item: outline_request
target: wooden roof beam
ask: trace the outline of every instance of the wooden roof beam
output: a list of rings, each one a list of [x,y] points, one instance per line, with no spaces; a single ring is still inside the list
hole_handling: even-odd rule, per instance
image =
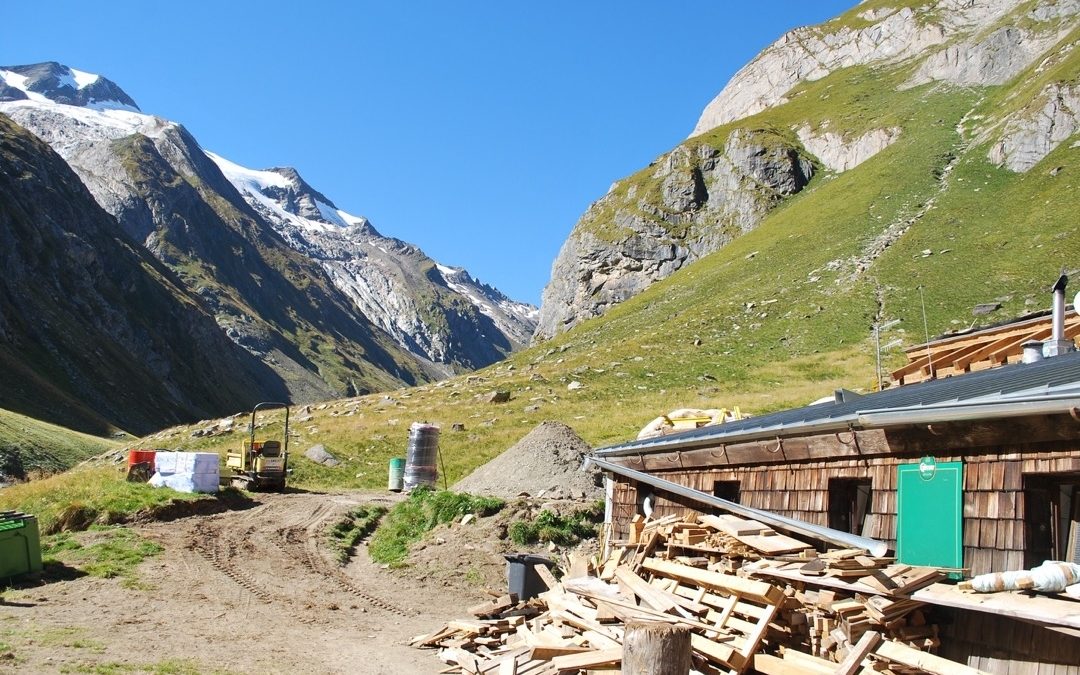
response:
[[[957,361],[956,366],[965,369],[972,363],[986,359],[1003,348],[1011,346],[1016,347],[1030,340],[1035,340],[1044,339],[1050,335],[1051,328],[1047,326],[1038,330],[1023,334],[1018,337],[1013,335],[999,339]]]

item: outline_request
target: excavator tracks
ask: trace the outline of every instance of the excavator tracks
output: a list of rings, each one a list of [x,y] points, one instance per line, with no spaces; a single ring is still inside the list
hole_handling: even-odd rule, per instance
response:
[[[318,551],[317,539],[320,533],[315,533],[303,528],[293,527],[279,531],[279,545],[286,554],[291,549],[300,551],[299,562],[312,573],[323,577],[348,593],[381,610],[403,617],[415,616],[417,612],[399,607],[383,599],[366,592],[354,584],[338,570],[332,569]]]
[[[378,611],[404,618],[417,616],[419,612],[399,606],[365,589],[360,581],[351,579],[326,558],[320,546],[327,525],[348,506],[329,497],[316,503],[306,498],[301,508],[291,508],[289,496],[268,497],[263,504],[231,517],[205,520],[190,535],[186,547],[195,552],[213,568],[260,602],[279,607],[299,622],[307,624],[324,622],[327,611],[337,611],[344,605],[343,593]]]

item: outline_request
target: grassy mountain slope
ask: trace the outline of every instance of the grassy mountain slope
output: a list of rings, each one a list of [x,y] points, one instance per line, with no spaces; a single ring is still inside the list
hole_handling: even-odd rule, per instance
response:
[[[125,442],[123,438],[108,440],[94,436],[80,433],[4,410],[0,410],[0,471],[6,477],[21,477],[29,473],[51,473],[67,469],[81,461],[119,447]]]
[[[1080,195],[1080,164],[1069,140],[1028,173],[1014,173],[989,164],[987,130],[1004,113],[1002,102],[1032,96],[1031,80],[1021,77],[1010,87],[964,89],[939,84],[898,91],[907,70],[844,69],[799,89],[789,103],[685,142],[721,143],[734,126],[769,129],[824,125],[851,135],[892,125],[903,129],[896,143],[856,168],[840,174],[819,173],[808,188],[779,207],[758,228],[594,320],[466,378],[374,396],[338,401],[299,415],[292,444],[295,458],[313,443],[322,443],[346,463],[331,470],[297,458],[296,484],[379,487],[385,481],[388,458],[404,455],[410,421],[432,421],[443,425],[441,444],[450,483],[512,444],[543,419],[560,419],[596,446],[625,440],[656,415],[678,407],[732,407],[757,413],[804,404],[841,386],[869,391],[875,384],[872,338],[874,321],[901,320],[882,340],[899,337],[908,345],[924,340],[923,303],[931,336],[972,324],[975,304],[1000,301],[1003,308],[986,320],[995,321],[1049,305],[1049,287],[1062,269],[1080,270],[1080,230],[1074,209]],[[186,428],[162,433],[151,444],[219,449],[239,444],[239,434],[192,440]],[[480,398],[497,388],[513,393],[509,404],[488,404]],[[1073,52],[1056,72],[1073,74],[1080,54]],[[885,355],[893,367],[903,360],[897,350]],[[630,181],[648,183],[647,169]],[[465,432],[450,431],[452,423],[465,424]],[[280,420],[264,431],[280,434]],[[572,380],[585,386],[569,391]]]

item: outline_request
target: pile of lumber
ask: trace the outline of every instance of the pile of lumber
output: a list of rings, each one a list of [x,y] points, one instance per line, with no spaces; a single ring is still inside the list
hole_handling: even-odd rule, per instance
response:
[[[470,609],[471,619],[451,622],[435,633],[414,638],[413,646],[436,649],[447,666],[443,673],[555,675],[622,668],[624,638],[628,624],[663,623],[689,630],[694,672],[701,674],[759,672],[779,674],[829,672],[970,674],[979,672],[928,653],[940,644],[929,607],[905,596],[943,576],[939,571],[902,565],[852,549],[818,554],[814,548],[756,523],[728,516],[702,516],[691,522],[668,518],[638,524],[628,541],[616,542],[606,560],[572,556],[561,582],[542,564],[533,568],[548,589],[536,598],[521,603],[512,595],[501,595]]]

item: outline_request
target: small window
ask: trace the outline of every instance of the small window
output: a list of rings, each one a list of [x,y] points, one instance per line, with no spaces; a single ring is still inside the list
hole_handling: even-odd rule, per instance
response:
[[[870,499],[872,484],[870,479],[833,478],[829,480],[828,491],[829,513],[829,527],[834,529],[859,535],[863,534],[866,517],[870,509]]]
[[[734,480],[728,480],[726,481],[714,481],[713,486],[713,496],[735,503],[739,503],[740,489],[740,481]]]
[[[1051,475],[1025,476],[1024,489],[1024,499],[1026,535],[1025,565],[1030,568],[1038,565],[1047,559],[1080,563],[1080,474],[1056,474]]]
[[[648,519],[652,517],[653,508],[655,504],[655,500],[651,486],[646,484],[637,484],[636,497],[637,513],[642,515]]]

